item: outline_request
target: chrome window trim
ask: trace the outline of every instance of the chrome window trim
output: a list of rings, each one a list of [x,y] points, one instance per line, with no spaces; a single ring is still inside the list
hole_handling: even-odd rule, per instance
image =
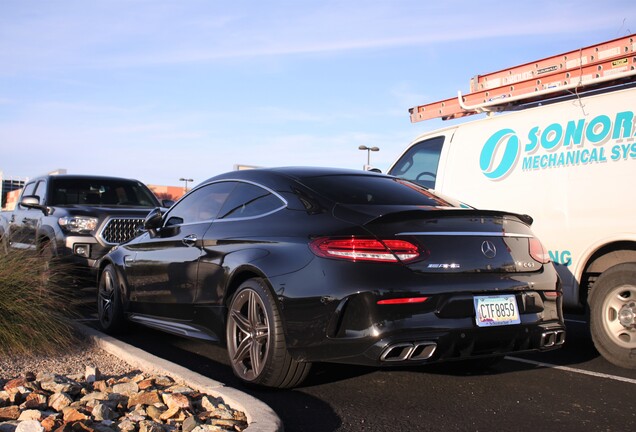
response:
[[[207,219],[199,221],[175,225],[170,225],[170,227],[177,226],[186,226],[208,222],[213,223],[251,220],[265,217],[282,210],[287,207],[288,202],[285,198],[275,191],[261,184],[249,180],[239,179],[221,179],[199,185],[195,188],[189,191],[183,198],[189,195],[195,191],[207,186],[219,183],[228,182],[246,183],[263,189],[275,196],[283,203],[280,207],[265,213],[259,215],[239,218],[223,219]],[[165,222],[162,228],[166,227]]]

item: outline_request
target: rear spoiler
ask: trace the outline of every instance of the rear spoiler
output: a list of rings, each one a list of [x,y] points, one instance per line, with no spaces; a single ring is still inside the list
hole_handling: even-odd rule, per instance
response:
[[[535,222],[532,217],[526,214],[494,210],[482,210],[470,208],[430,207],[402,206],[378,206],[356,205],[345,205],[339,204],[334,209],[334,216],[347,220],[355,219],[356,222],[365,225],[379,221],[388,222],[406,217],[411,217],[423,219],[430,219],[442,217],[464,216],[485,217],[513,217],[530,226]]]

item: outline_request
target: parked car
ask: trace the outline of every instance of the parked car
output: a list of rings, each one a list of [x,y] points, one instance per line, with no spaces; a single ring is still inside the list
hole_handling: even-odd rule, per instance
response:
[[[474,209],[406,180],[371,172],[318,168],[281,168],[237,171],[213,177],[193,189],[164,214],[157,208],[144,220],[145,233],[115,248],[100,261],[98,311],[100,326],[107,332],[122,331],[128,320],[173,333],[226,344],[233,372],[245,382],[275,387],[292,387],[301,383],[308,373],[312,362],[334,362],[378,366],[415,365],[447,360],[498,359],[507,353],[558,348],[565,340],[560,282],[544,248],[530,230],[530,216]]]

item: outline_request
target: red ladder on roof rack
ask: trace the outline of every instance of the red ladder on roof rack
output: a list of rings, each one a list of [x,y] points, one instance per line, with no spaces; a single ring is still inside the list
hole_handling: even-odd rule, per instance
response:
[[[502,111],[509,107],[540,100],[545,100],[563,95],[569,92],[579,91],[609,86],[621,81],[630,81],[636,79],[636,34],[627,36],[551,57],[484,75],[478,75],[471,79],[470,86],[471,92],[463,96],[459,91],[457,97],[422,105],[409,109],[412,123],[434,118],[450,119],[490,111]]]

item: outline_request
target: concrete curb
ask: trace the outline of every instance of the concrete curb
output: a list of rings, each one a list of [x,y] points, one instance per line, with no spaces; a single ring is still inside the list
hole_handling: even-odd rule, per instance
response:
[[[151,374],[167,375],[175,380],[201,392],[216,397],[222,398],[231,408],[244,412],[248,420],[248,426],[244,431],[251,432],[282,432],[284,428],[282,422],[278,416],[268,405],[253,397],[236,389],[231,388],[220,382],[211,379],[168,361],[148,353],[140,349],[109,336],[83,324],[77,324],[78,329],[95,341],[100,348],[124,361],[133,367]]]

